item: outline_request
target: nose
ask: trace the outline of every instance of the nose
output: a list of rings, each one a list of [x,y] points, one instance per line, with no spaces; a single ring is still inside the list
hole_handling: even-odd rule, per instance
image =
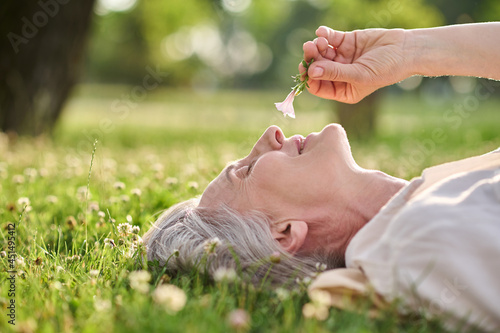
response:
[[[277,126],[273,125],[268,128],[259,139],[254,146],[253,152],[260,154],[265,153],[263,152],[274,150],[278,150],[282,148],[285,138],[283,133],[281,129]]]

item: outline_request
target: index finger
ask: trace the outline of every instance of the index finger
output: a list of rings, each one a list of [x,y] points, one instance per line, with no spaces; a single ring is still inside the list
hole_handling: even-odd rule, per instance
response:
[[[337,31],[325,26],[320,26],[316,31],[316,36],[326,38],[329,44],[335,47],[338,47],[342,42],[344,38],[345,33],[340,31]]]

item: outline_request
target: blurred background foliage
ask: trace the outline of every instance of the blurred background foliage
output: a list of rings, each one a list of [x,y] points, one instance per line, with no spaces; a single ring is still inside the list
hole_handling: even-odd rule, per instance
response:
[[[441,25],[496,20],[500,19],[500,2],[495,0],[280,0],[96,0],[91,15],[90,28],[85,31],[87,35],[87,46],[82,62],[64,54],[64,47],[69,41],[60,40],[61,48],[40,60],[40,68],[46,68],[46,78],[34,80],[34,73],[24,73],[24,86],[29,86],[29,80],[37,81],[37,86],[25,92],[27,96],[47,96],[42,100],[38,98],[27,104],[14,102],[4,103],[9,99],[20,99],[22,88],[11,86],[12,77],[17,77],[9,63],[21,58],[7,47],[0,52],[7,55],[7,61],[0,61],[6,72],[5,90],[12,90],[5,94],[0,90],[0,118],[11,119],[13,114],[23,115],[32,129],[23,130],[24,122],[11,120],[12,125],[0,121],[2,130],[37,135],[42,131],[51,132],[61,111],[47,108],[64,108],[62,101],[51,105],[45,101],[51,99],[66,100],[66,95],[57,96],[58,89],[47,92],[47,86],[57,69],[57,59],[51,62],[45,61],[52,57],[66,57],[67,62],[80,69],[79,85],[100,85],[99,92],[109,91],[108,99],[128,100],[129,107],[143,101],[150,91],[144,90],[146,77],[155,71],[161,78],[152,84],[159,84],[165,88],[185,89],[194,93],[193,99],[200,94],[212,94],[225,90],[275,90],[279,100],[287,93],[302,56],[302,43],[314,38],[317,26],[324,25],[340,30],[351,30],[369,28],[421,28]],[[412,91],[424,100],[448,101],[459,95],[472,93],[479,81],[471,78],[447,78],[429,79],[414,77],[384,89],[354,106],[330,102],[328,106],[331,117],[325,122],[336,121],[342,123],[353,137],[358,133],[373,133],[376,125],[377,110],[381,108],[380,95],[399,94],[402,90]],[[41,11],[38,2],[1,25],[5,31],[21,31],[21,15],[30,18]],[[30,51],[24,49],[24,55],[37,54],[36,48],[48,49],[42,38],[35,37],[29,40]],[[62,11],[48,21],[48,26],[55,26],[56,18],[66,15],[62,10],[67,5],[60,5]],[[113,86],[128,86],[128,95],[113,92]],[[67,77],[67,83],[57,84],[70,90],[76,80]],[[51,122],[45,126],[34,126],[33,121],[40,122],[51,117]],[[2,6],[8,9],[16,1],[8,0]],[[30,108],[30,112],[18,112],[19,105],[24,109]],[[361,127],[349,129],[349,121]],[[54,3],[58,0],[44,0],[39,3]],[[61,23],[54,31],[64,29],[65,24]],[[10,15],[6,9],[1,16],[6,18]],[[106,111],[117,111],[114,104]],[[41,26],[40,33],[49,29]]]
[[[302,55],[302,43],[314,38],[314,31],[320,25],[327,25],[339,30],[351,30],[372,27],[390,28],[394,27],[413,28],[434,26],[447,23],[445,17],[437,5],[421,0],[298,0],[294,1],[238,0],[176,0],[167,2],[159,0],[102,0],[97,3],[94,24],[91,34],[85,78],[86,82],[132,82],[142,79],[145,64],[150,63],[156,64],[169,73],[166,85],[189,86],[209,90],[228,87],[265,88],[291,84],[289,77],[295,72]]]

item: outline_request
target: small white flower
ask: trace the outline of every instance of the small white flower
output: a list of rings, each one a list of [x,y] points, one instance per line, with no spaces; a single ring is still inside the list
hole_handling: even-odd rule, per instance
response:
[[[49,195],[46,197],[46,201],[49,203],[53,204],[58,202],[58,198],[56,196],[52,195]]]
[[[326,270],[327,266],[326,264],[318,262],[315,266],[316,266],[316,269],[318,272],[322,272]]]
[[[91,194],[89,190],[87,193],[87,186],[80,186],[77,190],[76,198],[80,200],[80,201],[84,201],[91,198]]]
[[[122,190],[125,189],[125,184],[122,182],[115,182],[113,186],[114,188],[118,190]]]
[[[243,309],[237,309],[230,312],[227,319],[230,326],[237,331],[244,330],[248,329],[250,324],[250,319],[251,319],[248,313]]]
[[[99,203],[95,201],[92,201],[88,203],[88,211],[91,212],[95,211],[99,211]]]
[[[103,218],[105,217],[105,213],[102,211],[100,211],[97,213],[98,217]]]
[[[140,292],[141,293],[147,293],[149,290],[149,282],[151,279],[151,275],[148,271],[142,270],[138,271],[134,271],[129,274],[129,279],[131,288]]]
[[[193,190],[197,190],[199,187],[198,183],[194,181],[189,181],[191,182],[187,182],[189,183],[187,184],[189,188]]]
[[[174,177],[169,177],[165,179],[165,180],[166,185],[170,185],[169,186],[178,184],[178,179]]]
[[[30,204],[30,199],[26,197],[20,197],[17,202],[19,206],[23,207],[28,206],[30,206],[31,202]]]
[[[215,238],[207,240],[204,243],[204,252],[208,254],[215,254],[216,250],[217,247],[221,244],[220,240],[216,237]]]
[[[37,176],[38,175],[38,171],[36,169],[32,168],[26,168],[23,173],[28,178],[30,182],[33,182]]]
[[[100,273],[100,271],[98,270],[90,270],[89,275],[94,278],[98,276]]]
[[[23,257],[21,256],[17,256],[16,261],[16,267],[25,267],[25,261]]]
[[[130,201],[130,197],[127,195],[121,195],[120,198],[121,201],[124,202],[128,202]]]
[[[104,241],[104,247],[107,248],[112,248],[116,247],[116,245],[113,239],[107,238],[105,238]]]
[[[25,182],[25,180],[23,176],[21,175],[14,175],[12,179],[12,182],[16,184],[21,184]]]
[[[214,272],[214,280],[220,282],[224,281],[231,282],[235,281],[237,279],[237,275],[236,271],[232,268],[220,267]]]
[[[94,296],[94,307],[97,312],[106,312],[110,310],[112,305],[110,300],[105,300],[98,298]]]
[[[164,284],[157,287],[154,291],[152,295],[153,300],[158,304],[164,306],[165,310],[170,313],[174,314],[183,309],[187,301],[187,296],[183,290],[174,285],[168,284]]]
[[[142,195],[142,191],[138,188],[135,188],[131,190],[131,194],[137,197],[140,197]]]
[[[128,223],[122,223],[117,226],[117,231],[121,234],[126,236],[131,233],[132,233],[132,226]]]
[[[137,233],[138,235],[140,231],[140,227],[138,226],[132,226],[132,230],[131,231],[132,233],[137,235]]]
[[[276,289],[275,292],[277,296],[277,297],[280,301],[284,301],[290,298],[290,292],[287,290],[283,288],[280,287]]]

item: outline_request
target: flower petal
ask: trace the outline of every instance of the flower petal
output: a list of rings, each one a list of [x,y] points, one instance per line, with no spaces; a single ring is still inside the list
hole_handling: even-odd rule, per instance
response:
[[[275,103],[277,110],[282,111],[285,117],[287,115],[292,118],[295,118],[295,115],[293,105],[293,101],[295,96],[295,92],[293,89],[288,95],[284,101],[280,103]]]

